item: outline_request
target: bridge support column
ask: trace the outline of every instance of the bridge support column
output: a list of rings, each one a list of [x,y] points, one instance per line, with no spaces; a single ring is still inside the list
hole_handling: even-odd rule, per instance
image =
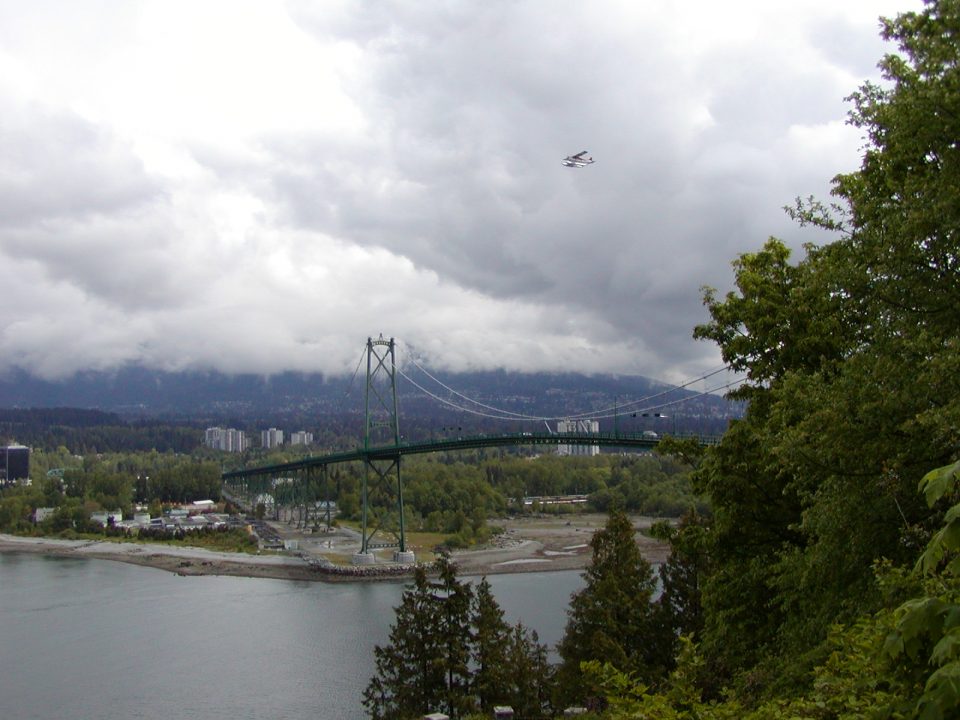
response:
[[[401,551],[399,550],[394,553],[394,562],[402,564],[415,564],[415,554],[411,551]]]
[[[389,520],[390,529],[396,536],[397,544],[378,545],[382,547],[398,546],[404,561],[411,555],[406,549],[402,482],[399,451],[394,455],[375,460],[368,453],[374,445],[390,442],[397,448],[400,444],[399,417],[396,382],[395,345],[394,339],[386,340],[381,336],[376,341],[368,337],[367,348],[367,375],[365,397],[364,460],[365,469],[362,490],[362,538],[360,555],[368,554],[372,547],[370,541],[386,518],[378,518],[378,526],[370,530],[369,482],[375,474],[380,488],[387,489],[392,483],[387,477],[395,473],[396,480],[397,524]]]

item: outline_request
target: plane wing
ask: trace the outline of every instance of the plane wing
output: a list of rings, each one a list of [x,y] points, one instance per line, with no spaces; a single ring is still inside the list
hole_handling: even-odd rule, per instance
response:
[[[592,158],[586,157],[588,151],[582,151],[579,153],[568,156],[562,161],[562,164],[568,167],[583,167],[594,162]]]

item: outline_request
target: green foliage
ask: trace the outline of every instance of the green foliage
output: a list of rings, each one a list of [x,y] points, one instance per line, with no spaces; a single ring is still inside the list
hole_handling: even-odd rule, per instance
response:
[[[196,460],[189,456],[150,452],[89,455],[82,458],[70,455],[64,448],[51,452],[37,454],[39,461],[31,470],[35,481],[29,486],[14,486],[0,490],[0,532],[33,532],[37,530],[31,519],[37,507],[60,508],[50,523],[44,524],[41,529],[59,533],[68,527],[83,531],[76,523],[86,523],[90,511],[100,509],[121,509],[125,515],[131,515],[135,503],[150,503],[153,515],[158,516],[161,502],[189,502],[202,499],[218,499],[220,495],[220,467],[213,462]],[[48,475],[48,470],[55,468],[58,472]]]
[[[512,678],[508,670],[508,658],[511,648],[511,629],[504,619],[503,612],[493,596],[490,584],[484,577],[476,587],[474,604],[472,615],[473,641],[473,665],[475,669],[473,677],[473,687],[480,708],[488,714],[495,705],[507,705],[510,697],[509,688]]]
[[[423,567],[416,569],[414,585],[405,590],[392,627],[388,645],[375,647],[376,673],[365,690],[363,704],[374,720],[391,720],[419,716],[442,709],[451,717],[461,717],[475,708],[469,666],[473,638],[470,630],[473,593],[469,585],[458,580],[453,566],[444,555],[438,559],[438,579],[430,582]]]
[[[445,688],[445,669],[436,659],[441,656],[438,610],[425,570],[420,566],[416,572],[413,586],[406,589],[396,610],[395,622],[391,629],[388,645],[375,647],[376,673],[363,693],[363,704],[373,720],[400,720],[414,716],[421,716],[438,708]]]
[[[656,534],[670,543],[671,551],[669,557],[661,566],[659,572],[662,584],[662,593],[656,604],[658,622],[669,629],[668,637],[699,636],[702,632],[704,624],[702,601],[702,584],[709,571],[708,520],[693,509],[683,516],[675,528],[664,523],[655,530]]]
[[[519,623],[513,627],[510,638],[506,665],[508,682],[505,687],[507,691],[504,704],[513,708],[518,718],[542,717],[550,707],[555,688],[554,668],[548,663],[546,646],[540,643],[537,633]]]
[[[689,636],[681,637],[677,666],[658,692],[653,692],[644,682],[599,659],[582,664],[583,674],[605,694],[608,710],[601,715],[608,720],[642,719],[651,720],[716,720],[741,717],[746,720],[852,718],[917,718],[921,720],[942,720],[960,715],[960,694],[957,680],[960,675],[960,577],[950,561],[929,563],[919,560],[912,573],[883,562],[875,567],[875,585],[884,602],[877,612],[860,615],[847,625],[835,624],[830,627],[817,662],[812,667],[810,681],[800,691],[756,701],[747,692],[727,691],[723,700],[705,699],[700,681],[709,666]],[[956,499],[960,477],[955,463],[929,472],[919,484],[931,506],[945,499]],[[922,553],[924,558],[939,546],[948,558],[955,553],[953,540],[937,532]],[[944,528],[953,521],[944,518]]]
[[[154,542],[193,547],[199,547],[214,551],[256,553],[258,549],[258,543],[256,537],[243,528],[217,527],[219,528],[201,528],[186,530],[180,530],[172,534],[162,530],[142,529],[134,535],[129,535],[140,541]]]
[[[592,560],[585,574],[586,586],[573,596],[564,637],[557,646],[562,662],[557,672],[558,705],[586,702],[596,696],[596,689],[581,671],[581,662],[593,660],[605,661],[617,668],[649,682],[659,678],[671,661],[670,629],[657,621],[651,600],[655,586],[652,569],[640,553],[635,540],[633,526],[623,511],[614,511],[603,529],[595,533],[591,541]]]
[[[436,607],[436,637],[440,650],[432,660],[443,668],[445,675],[445,685],[442,690],[442,706],[448,715],[455,718],[471,711],[475,705],[472,693],[470,663],[473,638],[469,629],[473,592],[469,584],[457,579],[454,565],[442,554],[437,562],[439,573],[437,581],[431,583],[432,597]]]
[[[914,493],[913,482],[930,467],[952,463],[960,440],[960,257],[957,232],[960,222],[960,56],[960,2],[943,0],[884,23],[883,36],[900,47],[880,63],[889,85],[883,88],[867,84],[851,96],[850,122],[864,131],[868,142],[859,171],[835,179],[833,208],[817,201],[799,202],[792,213],[798,220],[840,233],[836,241],[823,247],[806,246],[804,257],[794,262],[785,244],[772,238],[760,251],[743,255],[734,262],[736,290],[722,297],[710,289],[704,294],[711,321],[695,329],[695,337],[716,341],[726,362],[747,378],[735,395],[751,402],[746,414],[696,468],[694,487],[711,499],[714,514],[709,539],[711,567],[702,591],[705,616],[702,647],[712,674],[754,689],[755,696],[798,688],[822,658],[831,628],[877,610],[884,603],[870,569],[882,557],[899,564],[912,562],[938,518]],[[959,512],[947,511],[947,521],[920,564],[927,569],[953,559],[951,549],[960,537]],[[927,486],[935,494],[940,475]]]
[[[952,575],[960,576],[960,515],[960,504],[955,504],[948,510],[944,519],[944,525],[932,538],[918,563],[918,568],[927,574],[934,571],[946,560],[950,560],[946,570]],[[920,482],[920,489],[923,493],[929,506],[932,507],[943,498],[957,495],[957,484],[960,479],[960,461],[951,465],[935,469],[926,474]]]
[[[526,511],[521,501],[525,496],[589,494],[589,505],[565,505],[533,506],[533,512],[575,513],[587,509],[605,512],[614,505],[636,513],[677,517],[693,506],[702,511],[706,509],[706,502],[694,496],[690,480],[690,468],[682,458],[672,455],[601,455],[593,457],[562,457],[547,454],[534,458],[505,457],[491,460],[478,457],[472,463],[450,456],[409,458],[403,465],[406,528],[449,535],[443,544],[446,549],[461,549],[486,542],[491,538],[490,518],[508,513]],[[379,522],[388,524],[396,506],[394,489],[375,484],[368,490],[369,509]],[[357,520],[361,513],[359,486],[346,479],[341,483],[338,479],[336,497],[341,517]],[[679,443],[677,449],[691,451],[687,444]],[[349,479],[353,469],[344,471]]]
[[[14,439],[37,450],[52,451],[61,447],[79,455],[110,452],[146,452],[150,451],[191,453],[202,440],[202,429],[159,421],[124,422],[117,414],[74,408],[0,408],[0,438]]]
[[[923,595],[910,599],[898,608],[895,615],[895,626],[886,638],[884,649],[893,659],[918,668],[925,666],[935,669],[925,680],[922,693],[912,706],[922,720],[940,720],[960,713],[960,564],[957,559],[960,548],[960,531],[957,520],[960,504],[954,504],[947,510],[942,528],[934,534],[916,565],[916,570],[927,576]],[[920,488],[931,508],[944,499],[957,497],[960,478],[960,462],[929,471],[920,482]]]
[[[386,647],[375,647],[376,672],[364,692],[363,704],[373,720],[402,720],[441,710],[453,718],[469,718],[478,707],[488,716],[490,708],[497,704],[511,704],[524,717],[540,717],[547,707],[551,688],[551,675],[546,648],[537,641],[536,634],[519,625],[511,629],[506,623],[485,579],[473,590],[470,585],[457,579],[454,567],[444,555],[437,561],[438,579],[431,581],[423,567],[417,567],[413,584],[404,591]]]

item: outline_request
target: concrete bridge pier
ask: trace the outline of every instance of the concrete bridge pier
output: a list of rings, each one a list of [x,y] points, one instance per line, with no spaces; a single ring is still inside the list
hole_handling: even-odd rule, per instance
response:
[[[401,564],[415,564],[415,554],[411,551],[401,551],[399,550],[394,552],[394,562]]]

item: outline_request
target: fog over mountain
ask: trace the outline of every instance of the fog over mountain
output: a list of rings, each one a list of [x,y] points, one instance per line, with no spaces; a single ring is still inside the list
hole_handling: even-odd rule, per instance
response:
[[[0,382],[0,408],[90,408],[114,413],[128,420],[144,418],[172,418],[198,423],[236,422],[242,424],[266,421],[321,425],[332,419],[361,418],[364,410],[365,377],[362,372],[351,378],[285,372],[271,377],[248,375],[229,376],[217,373],[163,373],[132,366],[112,372],[86,372],[68,381],[43,381],[23,373]],[[740,407],[715,394],[703,393],[727,382],[719,375],[679,389],[636,376],[487,372],[435,375],[435,380],[411,370],[412,379],[431,394],[426,393],[401,376],[397,381],[401,422],[416,420],[418,427],[439,427],[445,425],[513,428],[543,423],[521,417],[559,417],[592,413],[608,426],[615,414],[624,418],[649,416],[648,423],[663,423],[665,418],[684,417],[689,421],[701,417],[721,420],[739,415]],[[494,420],[492,407],[508,413],[505,424]]]

